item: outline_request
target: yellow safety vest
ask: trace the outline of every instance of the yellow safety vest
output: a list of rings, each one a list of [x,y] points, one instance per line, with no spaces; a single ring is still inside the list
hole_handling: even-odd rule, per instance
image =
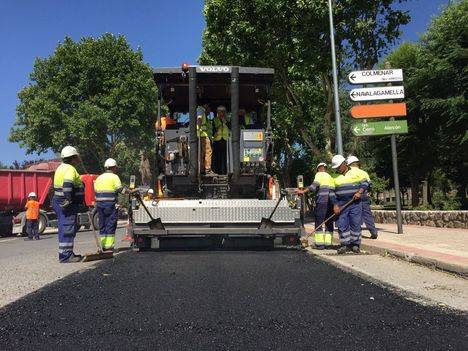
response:
[[[199,126],[197,122],[197,136],[200,137],[207,137],[211,138],[212,136],[212,125],[211,121],[207,118],[204,107],[198,107],[197,110],[197,121],[200,117],[202,120],[201,126],[200,124]]]
[[[227,141],[229,137],[229,133],[230,131],[228,126],[227,125],[227,121],[226,119],[222,120],[219,118],[217,116],[214,120],[214,124],[216,132],[213,138],[214,141],[219,141],[222,139]]]
[[[75,203],[80,203],[83,201],[84,193],[84,188],[79,174],[73,165],[69,164],[62,163],[56,170],[54,176],[54,196],[58,199],[62,201],[66,199]]]
[[[96,202],[117,202],[117,194],[123,190],[123,187],[119,177],[115,174],[111,172],[107,172],[102,174],[95,180],[94,185],[95,192]]]
[[[334,181],[335,189],[333,194],[334,199],[345,202],[349,201],[360,188],[367,190],[369,183],[367,179],[362,174],[359,169],[354,168],[350,168],[345,174],[336,174],[332,175]]]

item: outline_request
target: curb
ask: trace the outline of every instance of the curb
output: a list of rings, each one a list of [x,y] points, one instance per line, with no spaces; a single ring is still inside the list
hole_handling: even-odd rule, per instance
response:
[[[419,256],[413,253],[404,252],[385,248],[377,247],[363,243],[362,242],[361,248],[371,253],[378,254],[384,256],[388,256],[388,255],[410,262],[422,265],[431,268],[452,273],[459,275],[464,278],[468,278],[468,268],[442,261],[436,259]]]

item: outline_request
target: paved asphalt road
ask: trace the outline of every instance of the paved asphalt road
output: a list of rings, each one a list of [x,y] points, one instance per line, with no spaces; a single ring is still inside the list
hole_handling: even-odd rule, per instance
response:
[[[310,350],[315,349],[384,350],[466,350],[468,343],[468,321],[466,316],[420,305],[405,299],[387,290],[317,260],[303,252],[289,251],[256,252],[248,251],[213,252],[125,252],[114,259],[101,262],[94,268],[72,274],[4,307],[0,312],[0,350],[32,349],[36,350],[73,349],[90,350],[140,349],[183,350]]]

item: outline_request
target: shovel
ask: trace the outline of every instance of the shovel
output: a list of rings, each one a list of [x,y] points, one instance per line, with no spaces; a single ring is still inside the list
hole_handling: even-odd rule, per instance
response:
[[[317,226],[315,226],[314,231],[311,233],[307,234],[307,236],[301,238],[301,243],[303,248],[307,247],[308,245],[308,240],[311,235],[315,233],[316,230],[327,223],[331,220],[337,216],[334,214],[331,215],[331,216],[326,219],[320,224]],[[354,198],[353,198],[341,207],[340,211],[341,211],[350,205],[354,200]]]
[[[91,211],[88,211],[88,217],[91,224],[91,227],[95,241],[97,248],[97,253],[94,253],[84,254],[82,262],[86,262],[99,260],[104,259],[108,259],[113,257],[113,251],[103,251],[100,244],[100,241],[97,234],[95,229],[94,226],[91,215]]]
[[[138,200],[148,215],[150,219],[149,225],[150,229],[166,230],[165,229],[165,228],[160,219],[161,218],[156,219],[153,217],[151,213],[146,206],[139,193],[135,194],[135,196]]]

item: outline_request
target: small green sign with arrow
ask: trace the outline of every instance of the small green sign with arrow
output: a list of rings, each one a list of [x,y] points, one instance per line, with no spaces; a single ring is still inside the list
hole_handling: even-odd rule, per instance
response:
[[[379,135],[400,134],[404,134],[408,133],[408,126],[406,120],[390,120],[388,121],[370,122],[366,123],[360,122],[354,123],[352,126],[352,133],[356,136],[375,136]]]

